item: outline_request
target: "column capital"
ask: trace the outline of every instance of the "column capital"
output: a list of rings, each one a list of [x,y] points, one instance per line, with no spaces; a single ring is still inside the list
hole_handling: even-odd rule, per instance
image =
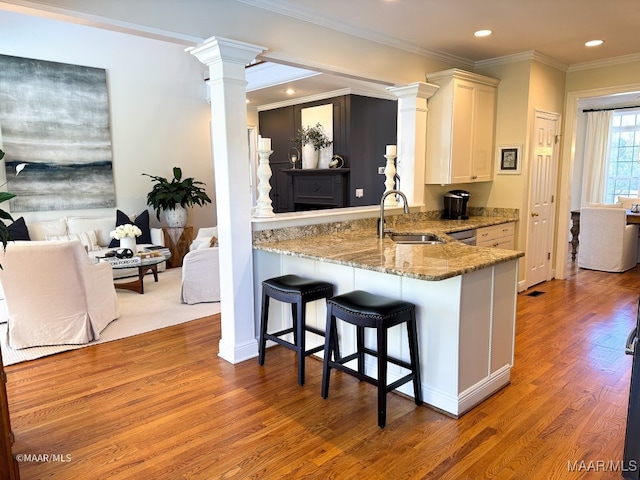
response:
[[[214,37],[207,38],[201,45],[188,49],[189,52],[195,56],[204,64],[209,66],[221,60],[226,62],[235,63],[246,65],[254,59],[259,54],[267,50],[268,48],[222,37]]]
[[[404,86],[396,87],[388,87],[387,90],[393,93],[399,98],[414,97],[427,99],[434,95],[440,87],[437,85],[430,84],[425,82],[415,82]]]

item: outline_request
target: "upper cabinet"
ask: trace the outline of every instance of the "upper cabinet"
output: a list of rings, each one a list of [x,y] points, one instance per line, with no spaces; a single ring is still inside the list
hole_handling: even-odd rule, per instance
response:
[[[446,184],[467,183],[493,180],[493,169],[496,105],[496,92],[499,80],[456,69],[452,69],[427,75],[427,81],[440,87],[436,94],[428,99],[427,130],[427,149],[425,179],[426,184]]]

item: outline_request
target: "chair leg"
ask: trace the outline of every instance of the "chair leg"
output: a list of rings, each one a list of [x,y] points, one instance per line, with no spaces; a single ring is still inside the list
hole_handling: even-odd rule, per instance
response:
[[[418,349],[417,326],[415,312],[411,312],[411,318],[407,324],[407,329],[409,345],[410,361],[413,371],[414,400],[417,406],[423,404],[421,385],[420,366]]]
[[[324,354],[323,362],[322,375],[321,395],[324,399],[328,398],[330,375],[330,367],[329,362],[333,353],[333,348],[336,343],[337,345],[337,336],[334,340],[334,332],[337,332],[336,324],[336,320],[332,313],[331,309],[327,307],[327,313]]]
[[[377,330],[377,339],[378,349],[377,353],[378,365],[378,377],[377,381],[378,393],[378,424],[380,428],[384,428],[386,424],[387,376],[387,330],[383,327],[379,327]]]
[[[292,309],[297,309],[297,314],[294,323],[294,332],[296,349],[298,360],[298,382],[300,386],[303,386],[305,382],[305,355],[306,347],[305,336],[306,314],[306,305],[301,300],[296,304],[292,304]]]
[[[262,299],[262,304],[260,328],[259,341],[259,365],[264,365],[265,358],[266,342],[265,335],[267,331],[268,318],[269,304],[269,296],[263,292]]]
[[[298,303],[294,302],[290,304],[291,306],[292,323],[294,342],[293,340],[294,345],[298,346],[298,329],[297,327],[298,323],[297,304]]]

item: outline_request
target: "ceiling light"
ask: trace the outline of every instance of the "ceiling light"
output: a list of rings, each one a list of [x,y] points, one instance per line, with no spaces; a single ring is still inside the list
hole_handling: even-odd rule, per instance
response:
[[[296,89],[295,91],[293,88],[289,88],[284,91],[287,95],[294,95],[292,94],[296,93]]]
[[[602,40],[593,40],[585,42],[585,46],[590,47],[599,46],[603,44],[605,42]]]
[[[492,30],[484,29],[483,30],[479,30],[475,32],[474,31],[474,36],[479,37],[485,37],[490,35],[493,33]]]

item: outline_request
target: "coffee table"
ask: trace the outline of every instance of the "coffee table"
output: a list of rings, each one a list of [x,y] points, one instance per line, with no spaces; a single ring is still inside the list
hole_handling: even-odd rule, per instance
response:
[[[112,265],[113,269],[138,268],[138,279],[127,282],[114,282],[115,288],[131,290],[144,295],[144,276],[149,271],[153,272],[154,281],[158,283],[158,277],[157,266],[161,263],[166,261],[171,256],[158,256],[141,259],[141,263],[134,265]]]

